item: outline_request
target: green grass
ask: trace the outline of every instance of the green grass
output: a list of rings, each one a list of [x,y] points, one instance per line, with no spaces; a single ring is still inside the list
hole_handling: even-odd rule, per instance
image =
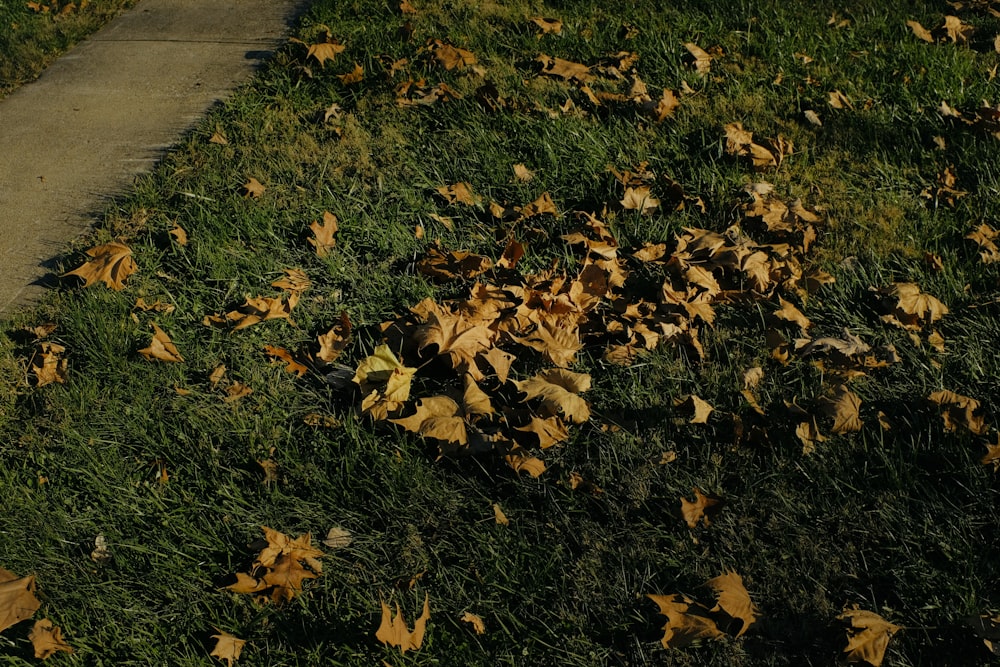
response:
[[[74,3],[75,7],[66,13],[34,11],[25,0],[3,0],[0,4],[0,97],[10,93],[13,89],[36,78],[52,61],[79,41],[99,28],[124,9],[134,4],[135,0],[89,0],[81,10],[78,6],[85,3]],[[61,10],[71,3],[63,1],[57,3]],[[37,4],[51,7],[50,3],[43,1]]]
[[[84,248],[114,239],[130,244],[140,269],[119,293],[66,280],[36,307],[11,315],[0,333],[0,567],[38,578],[43,613],[61,627],[77,654],[55,658],[65,664],[207,665],[216,628],[249,640],[240,665],[499,664],[834,665],[847,640],[835,616],[854,603],[907,628],[891,640],[885,666],[987,665],[992,657],[962,619],[1000,609],[997,587],[999,492],[993,469],[980,464],[986,438],[946,430],[926,396],[943,387],[981,400],[994,439],[1000,370],[997,265],[984,265],[965,235],[980,223],[1000,220],[998,140],[940,116],[940,102],[969,113],[982,101],[1000,102],[992,41],[1000,22],[986,15],[962,14],[980,30],[972,46],[920,43],[903,23],[910,18],[935,27],[952,8],[936,2],[789,5],[768,0],[615,6],[600,2],[418,2],[419,14],[402,18],[391,3],[317,1],[301,20],[298,36],[310,43],[327,27],[348,49],[323,68],[305,58],[305,47],[289,43],[249,86],[219,107],[96,225],[92,238],[63,256],[64,271],[79,265]],[[518,475],[493,455],[438,460],[430,443],[357,414],[358,399],[313,374],[299,380],[268,361],[263,345],[304,348],[348,311],[357,334],[340,361],[353,367],[379,343],[374,327],[424,299],[460,296],[464,285],[429,283],[412,265],[431,239],[498,258],[503,246],[487,209],[448,206],[432,194],[438,185],[467,180],[484,199],[520,206],[549,191],[561,211],[599,210],[622,196],[607,167],[632,168],[642,161],[704,200],[708,212],[610,213],[605,217],[623,247],[673,239],[686,226],[722,231],[740,220],[736,205],[746,184],[767,179],[785,199],[800,197],[825,220],[808,263],[837,278],[805,303],[813,338],[851,331],[871,345],[895,344],[901,362],[852,381],[866,426],[856,434],[835,435],[804,456],[786,400],[810,408],[831,382],[805,359],[782,366],[770,358],[762,322],[778,301],[719,305],[716,327],[701,331],[707,357],[699,364],[684,347],[662,345],[626,369],[602,362],[600,349],[586,349],[573,369],[593,375],[592,422],[572,427],[570,441],[541,453],[549,469],[538,479]],[[352,532],[354,542],[324,557],[324,574],[286,607],[260,606],[221,587],[253,558],[261,526],[322,537],[335,524]],[[673,118],[657,125],[628,106],[592,110],[577,87],[535,78],[533,60],[540,52],[589,63],[622,49],[640,53],[637,71],[651,89],[691,87]],[[710,602],[704,582],[731,569],[740,573],[763,616],[744,638],[665,651],[659,643],[664,619],[645,595],[680,592]],[[912,280],[951,307],[939,326],[947,346],[941,354],[880,321],[870,288]],[[305,269],[313,283],[291,317],[230,333],[202,325],[202,319],[264,294],[287,266]],[[513,109],[487,115],[474,99],[480,76],[442,70],[421,50],[432,37],[472,50]],[[779,169],[760,173],[723,152],[722,126],[736,120],[762,137],[786,136],[796,147]],[[398,599],[411,623],[427,594],[433,611],[424,647],[403,657],[375,641],[381,599]],[[58,324],[51,338],[68,349],[69,383],[34,388],[27,373],[33,338],[22,329],[48,321]],[[518,229],[528,243],[527,267],[578,266],[580,258],[558,238],[577,226],[570,214]],[[446,83],[464,98],[426,108],[399,108],[380,58],[411,60],[404,77]],[[689,530],[679,516],[679,499],[695,485],[728,501],[711,526]],[[149,364],[136,352],[149,343],[153,320],[169,334],[185,357],[183,365]],[[951,164],[968,193],[954,207],[930,205],[920,194]],[[341,221],[335,251],[321,260],[306,241],[308,224],[329,210]],[[27,622],[0,634],[0,663],[31,662]],[[220,362],[254,394],[229,404],[207,378]],[[690,425],[672,401],[694,392],[716,407],[707,425]],[[722,50],[706,78],[682,64],[688,41]],[[768,416],[758,417],[740,394],[745,369],[766,369],[757,395]],[[561,17],[564,34],[537,38],[530,16]],[[139,296],[176,305],[171,315],[133,312]],[[569,489],[574,470],[605,490],[596,498]],[[101,565],[88,558],[97,534],[106,535],[113,559]],[[268,187],[261,199],[244,199],[239,188],[251,176]],[[484,617],[487,633],[478,637],[459,619],[466,610]],[[831,110],[826,95],[837,88],[852,99],[854,110]],[[269,457],[278,463],[278,482],[266,485],[257,461]],[[363,65],[364,82],[346,87],[335,76]],[[307,425],[310,412],[336,417],[335,429]],[[569,97],[588,114],[550,114]],[[531,184],[513,180],[516,162],[536,171]],[[341,121],[320,122],[333,101],[346,112]],[[191,236],[182,248],[167,233],[177,223]],[[431,212],[455,218],[453,231],[429,219]],[[495,524],[492,503],[500,503],[511,524]],[[852,20],[846,28],[826,25],[834,11]],[[417,376],[420,396],[433,391],[434,378]],[[927,251],[944,258],[938,273],[923,260]],[[649,289],[657,293],[663,275],[649,268]],[[396,37],[404,19],[412,24],[412,41]],[[821,114],[822,128],[804,120],[808,108]],[[678,454],[667,466],[655,463],[666,450]],[[218,130],[228,145],[207,141]],[[878,427],[881,410],[893,428]]]

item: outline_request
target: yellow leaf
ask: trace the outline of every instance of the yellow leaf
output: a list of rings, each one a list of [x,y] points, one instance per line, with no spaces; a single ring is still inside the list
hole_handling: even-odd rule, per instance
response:
[[[335,234],[338,232],[338,222],[337,217],[328,211],[324,211],[322,224],[315,220],[308,226],[315,237],[307,239],[310,244],[314,246],[317,256],[322,257],[326,257],[336,244]]]
[[[347,311],[342,311],[340,315],[340,320],[337,324],[333,325],[327,333],[318,336],[318,341],[320,348],[316,355],[321,360],[327,363],[332,363],[343,351],[349,343],[352,327]]]
[[[472,626],[474,631],[477,635],[481,635],[485,634],[485,625],[481,617],[466,610],[460,620],[463,622],[470,623]]]
[[[592,78],[589,67],[585,65],[566,60],[556,57],[550,57],[544,54],[540,54],[535,60],[542,66],[541,74],[569,81],[574,81],[583,83]]]
[[[103,282],[110,288],[117,291],[124,289],[124,281],[139,269],[132,257],[132,251],[125,245],[118,243],[110,243],[89,249],[85,252],[94,259],[73,270],[63,274],[64,276],[75,275],[84,280],[84,287],[88,287],[98,281]]]
[[[403,655],[408,650],[417,650],[421,647],[426,628],[426,624],[430,617],[429,596],[425,595],[425,599],[422,614],[415,620],[413,632],[409,630],[397,602],[395,606],[395,616],[387,604],[383,600],[381,604],[382,614],[380,625],[376,632],[376,638],[385,645],[398,647]]]
[[[457,68],[464,69],[476,64],[477,60],[475,55],[469,51],[443,42],[439,40],[431,40],[429,48],[439,63],[447,70],[452,70]]]
[[[797,427],[795,432],[797,436],[803,444],[802,455],[807,455],[815,451],[816,444],[824,441],[827,439],[821,434],[814,418],[812,420],[801,422]]]
[[[866,662],[873,667],[880,667],[882,663],[889,641],[894,634],[904,628],[890,623],[873,612],[855,608],[847,609],[836,618],[846,621],[850,624],[847,633],[848,644],[844,651],[848,663]]]
[[[188,237],[186,231],[178,225],[176,225],[171,229],[169,230],[169,234],[174,238],[178,245],[182,246],[186,246],[188,242]]]
[[[539,447],[545,449],[562,442],[569,438],[568,428],[558,416],[552,416],[544,419],[536,416],[532,416],[531,420],[527,425],[515,428],[516,432],[531,433],[537,437]]]
[[[722,611],[735,619],[741,620],[743,624],[736,637],[743,635],[756,620],[759,611],[750,598],[743,584],[742,578],[736,572],[729,572],[708,581],[706,585],[715,591],[717,598],[717,603],[711,612]]]
[[[212,639],[216,639],[216,644],[210,655],[226,662],[228,667],[232,667],[234,661],[237,661],[247,640],[240,639],[223,631],[219,631],[221,634],[212,635]]]
[[[36,585],[34,575],[19,577],[4,569],[0,568],[0,632],[19,622],[31,617],[41,604],[35,596]]]
[[[36,621],[28,636],[33,645],[35,659],[46,659],[58,652],[74,653],[74,649],[63,641],[61,628],[55,627],[48,618]]]
[[[500,525],[506,526],[510,524],[508,517],[504,513],[502,509],[498,503],[494,503],[492,507],[493,507],[495,522]]]
[[[690,55],[690,59],[691,64],[699,74],[705,74],[709,73],[711,64],[712,56],[694,43],[687,43],[684,45]]]
[[[166,333],[161,330],[155,323],[152,323],[154,334],[149,347],[139,350],[139,353],[148,361],[157,361],[177,363],[185,361],[176,347]]]
[[[523,164],[521,163],[513,165],[514,176],[518,181],[526,183],[532,181],[534,177],[534,173]]]

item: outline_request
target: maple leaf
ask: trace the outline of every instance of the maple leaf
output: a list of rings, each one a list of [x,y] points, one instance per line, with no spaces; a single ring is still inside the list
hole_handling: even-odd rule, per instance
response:
[[[152,323],[154,334],[149,347],[139,350],[139,353],[148,361],[157,361],[177,363],[185,361],[176,347],[166,333],[154,323]]]
[[[414,334],[420,352],[430,346],[436,346],[438,355],[447,355],[451,361],[452,367],[461,373],[470,372],[476,380],[482,380],[483,376],[474,362],[476,355],[489,349],[497,333],[482,323],[468,321],[462,314],[437,313],[431,312],[426,324],[418,327]]]
[[[466,611],[459,620],[470,624],[477,635],[483,635],[486,631],[483,619],[479,616],[470,612]]]
[[[430,617],[429,596],[425,594],[425,599],[421,615],[415,620],[413,631],[409,630],[397,602],[395,606],[395,616],[383,599],[381,603],[382,616],[380,625],[376,632],[376,638],[385,645],[398,647],[403,655],[408,650],[417,650],[421,647],[426,628],[426,624]]]
[[[323,223],[315,220],[309,225],[309,229],[313,232],[314,238],[307,239],[310,244],[314,246],[317,256],[322,257],[326,257],[335,246],[336,242],[335,236],[338,230],[338,220],[336,216],[328,211],[324,211],[323,216]]]
[[[147,303],[142,297],[138,297],[133,307],[133,308],[145,312],[150,312],[150,311],[169,314],[175,311],[175,306],[171,304],[162,303],[159,299],[152,303]]]
[[[576,327],[564,325],[560,319],[548,318],[537,325],[533,330],[523,337],[509,335],[511,340],[541,353],[553,363],[561,367],[566,367],[572,363],[577,352],[584,347]]]
[[[492,506],[494,514],[495,523],[499,525],[507,526],[510,522],[508,518],[504,513],[502,509],[498,503],[494,503]]]
[[[532,416],[530,422],[526,425],[514,428],[515,431],[533,434],[537,439],[537,443],[540,448],[545,449],[565,441],[569,438],[569,432],[564,422],[557,416],[553,416],[546,418]]]
[[[271,283],[271,286],[289,291],[289,292],[301,294],[309,289],[312,285],[311,281],[306,273],[300,269],[283,269],[285,277],[278,279]]]
[[[341,75],[336,75],[343,85],[349,85],[361,82],[364,78],[364,69],[358,64],[356,62],[352,71]]]
[[[824,397],[819,400],[820,407],[826,415],[835,419],[832,429],[833,433],[843,433],[860,431],[864,423],[859,416],[859,410],[861,403],[860,398],[843,385],[838,385],[834,390],[832,397]]]
[[[805,332],[811,325],[811,321],[799,310],[791,303],[779,297],[780,309],[771,314],[775,317],[798,325]]]
[[[945,16],[944,25],[938,30],[953,42],[963,44],[967,43],[975,29],[972,25],[963,23],[959,17],[951,15]]]
[[[835,90],[829,93],[828,102],[829,106],[835,109],[845,109],[843,108],[853,109],[853,105],[849,98],[847,98],[840,90]]]
[[[328,33],[327,41],[309,45],[306,58],[314,58],[323,68],[327,60],[335,60],[336,56],[345,50],[346,46],[333,41]]]
[[[292,355],[289,351],[284,348],[265,344],[264,349],[265,354],[269,356],[282,361],[286,364],[285,371],[294,374],[298,377],[303,377],[308,371],[308,367]]]
[[[417,269],[423,274],[435,279],[448,280],[458,278],[472,278],[482,274],[492,268],[492,261],[487,257],[470,253],[466,251],[451,251],[443,252],[435,247],[430,247],[425,256],[417,264]]]
[[[461,446],[468,444],[468,436],[465,420],[460,406],[452,399],[446,396],[434,396],[418,399],[416,406],[416,412],[408,417],[388,420],[408,430],[427,437]]]
[[[855,606],[851,609],[846,609],[836,619],[846,621],[850,624],[847,633],[848,644],[844,651],[846,660],[851,663],[866,662],[875,667],[881,666],[889,641],[894,634],[903,628],[887,621],[876,613],[860,609]]]
[[[36,378],[36,386],[40,387],[52,383],[65,384],[68,378],[68,361],[61,356],[66,351],[65,347],[54,343],[42,341],[37,344],[29,365]]]
[[[521,448],[516,448],[504,457],[506,461],[517,473],[524,472],[535,478],[539,477],[546,469],[544,462],[537,458],[523,454]]]
[[[705,584],[713,589],[717,597],[717,604],[709,611],[716,612],[721,610],[733,618],[742,621],[742,626],[735,636],[740,638],[756,620],[759,611],[750,598],[743,584],[742,578],[735,572],[731,571],[710,580]]]
[[[981,459],[981,463],[985,465],[993,464],[994,468],[994,472],[1000,471],[1000,434],[998,434],[997,443],[993,444],[986,443],[987,452]]]
[[[690,55],[689,60],[691,64],[699,74],[705,74],[709,73],[711,64],[712,56],[694,43],[686,43],[685,46]]]
[[[188,236],[186,231],[178,225],[176,225],[167,232],[171,235],[179,246],[186,246],[188,242]]]
[[[317,358],[327,363],[332,363],[343,352],[350,340],[352,330],[352,326],[347,311],[342,311],[340,315],[340,320],[337,324],[333,325],[327,333],[318,336],[317,340],[320,346],[319,350],[316,354]]]
[[[262,526],[267,544],[259,553],[251,566],[249,573],[240,572],[236,574],[237,582],[226,587],[234,592],[255,595],[257,600],[270,600],[276,604],[289,601],[302,591],[304,580],[318,577],[322,572],[322,567],[318,559],[323,556],[323,552],[311,546],[311,535],[307,533],[293,539],[276,530]]]
[[[541,53],[535,60],[542,66],[541,74],[569,81],[575,81],[582,84],[593,77],[588,66],[556,57],[551,57]]]
[[[530,19],[532,23],[538,26],[542,31],[537,35],[540,39],[543,34],[561,34],[563,24],[561,20],[553,18],[535,17]]]
[[[541,372],[527,380],[515,382],[518,390],[526,394],[526,400],[538,398],[547,412],[554,416],[560,413],[571,423],[583,423],[590,418],[590,410],[585,400],[577,395],[588,390],[591,384],[591,377],[586,374],[576,373],[562,369],[550,369]]]
[[[443,185],[436,188],[436,192],[442,196],[448,203],[452,204],[461,203],[469,206],[473,206],[481,202],[480,198],[473,194],[471,183],[465,182],[460,182],[449,185]]]
[[[534,173],[526,167],[522,162],[513,166],[515,177],[518,181],[526,183],[534,179]]]
[[[362,404],[363,412],[370,413],[376,419],[386,418],[388,413],[399,409],[409,397],[411,379],[418,369],[404,366],[396,357],[386,343],[375,348],[374,354],[363,360],[357,369],[352,381],[359,385],[365,397]]]
[[[84,280],[84,287],[88,287],[98,281],[103,282],[111,289],[118,291],[124,289],[124,281],[139,269],[133,259],[131,249],[121,243],[109,243],[86,250],[86,254],[94,259],[67,273],[62,276],[76,275]]]
[[[522,207],[515,207],[520,216],[520,220],[528,219],[540,215],[547,214],[558,217],[559,213],[551,197],[550,193],[545,192],[534,201]]]
[[[39,619],[34,625],[28,636],[33,646],[35,659],[46,659],[59,652],[73,653],[74,649],[63,641],[61,628],[53,625],[49,619]]]
[[[948,307],[933,296],[921,292],[919,286],[913,283],[893,283],[888,287],[876,290],[881,296],[891,303],[895,299],[891,312],[882,316],[881,320],[899,327],[912,330],[921,330],[925,324],[930,324],[937,321],[949,312]]]
[[[36,585],[34,575],[18,577],[14,574],[0,567],[0,632],[19,622],[31,617],[42,604],[35,596]]]
[[[242,186],[244,194],[244,198],[250,198],[257,199],[261,197],[267,188],[256,179],[257,178],[250,177],[246,183]]]
[[[935,41],[930,31],[926,29],[918,22],[914,20],[907,20],[906,24],[917,38],[928,43],[934,43]]]
[[[639,187],[626,187],[623,198],[620,202],[621,206],[627,210],[636,210],[643,214],[648,214],[660,206],[660,201],[652,196],[648,186],[643,186]]]
[[[942,417],[946,431],[954,431],[960,426],[967,429],[974,434],[981,435],[985,433],[987,429],[984,416],[980,414],[976,414],[980,407],[980,403],[975,399],[946,390],[942,390],[931,393],[928,400],[942,408]]]
[[[236,323],[232,330],[239,330],[271,319],[289,319],[291,311],[298,302],[299,294],[293,291],[287,300],[267,297],[247,298],[246,302],[235,310],[228,313],[223,316],[212,315],[204,317],[203,324],[210,326],[225,326]]]
[[[998,237],[1000,237],[1000,231],[995,230],[988,225],[984,223],[979,225],[974,231],[969,233],[965,238],[976,242],[980,247],[980,256],[982,263],[993,263],[1000,262],[1000,249],[996,242]]]
[[[486,362],[494,371],[498,379],[502,383],[506,383],[511,366],[516,357],[495,347],[490,349],[485,353],[481,353],[478,357]]]
[[[219,631],[219,633],[211,636],[217,642],[210,655],[226,662],[228,667],[232,667],[233,663],[238,660],[247,640],[240,639],[223,631]]]
[[[803,422],[798,425],[795,432],[797,436],[803,444],[802,455],[807,455],[815,451],[816,444],[823,442],[827,439],[821,434],[814,418],[812,420]]]
[[[666,616],[668,620],[664,628],[664,635],[661,640],[663,648],[682,648],[699,639],[718,639],[724,636],[712,619],[707,616],[707,610],[690,599],[679,594],[667,595],[659,595],[649,594],[648,597],[659,606],[660,613]]]
[[[713,515],[721,509],[721,499],[710,497],[703,494],[700,489],[694,486],[695,502],[688,501],[686,497],[681,497],[681,513],[688,526],[693,529],[697,527],[698,523],[702,521],[706,527],[710,525],[710,515]]]
[[[477,60],[476,56],[470,51],[443,42],[435,39],[429,41],[429,50],[443,67],[448,71],[458,68],[464,69],[476,64]]]

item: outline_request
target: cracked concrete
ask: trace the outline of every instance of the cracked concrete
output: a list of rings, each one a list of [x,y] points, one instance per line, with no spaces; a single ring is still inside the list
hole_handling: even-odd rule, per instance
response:
[[[288,28],[303,0],[143,0],[56,61],[36,82],[21,87],[0,101],[0,313],[34,300],[44,288],[39,284],[50,272],[48,265],[73,239],[85,232],[114,196],[126,192],[136,176],[150,170],[165,152],[213,106],[252,74],[256,66],[285,40]]]

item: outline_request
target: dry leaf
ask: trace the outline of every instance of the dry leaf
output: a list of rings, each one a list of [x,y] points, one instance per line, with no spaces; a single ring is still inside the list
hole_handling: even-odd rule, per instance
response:
[[[515,177],[518,181],[526,183],[534,179],[534,173],[523,164],[520,163],[513,166]]]
[[[586,374],[575,373],[564,369],[550,369],[537,374],[528,380],[514,382],[519,390],[527,395],[525,400],[539,399],[544,409],[552,416],[561,414],[571,423],[582,423],[588,420],[590,416],[589,405],[577,394],[589,390],[592,378]]]
[[[809,421],[801,422],[797,427],[795,432],[797,436],[803,444],[802,455],[807,455],[815,451],[816,444],[823,442],[827,439],[821,434],[814,418]]]
[[[699,397],[693,394],[682,400],[677,400],[675,406],[691,413],[692,417],[688,422],[692,424],[706,424],[710,415],[714,409],[710,404]]]
[[[323,552],[311,546],[311,535],[307,533],[293,539],[276,530],[262,526],[265,536],[266,544],[252,564],[249,571],[237,573],[237,582],[225,587],[237,593],[254,595],[257,601],[270,600],[276,604],[289,601],[302,592],[304,580],[318,577],[322,572],[322,566],[318,559],[323,556]]]
[[[820,118],[816,112],[812,110],[804,110],[804,116],[809,123],[817,127],[821,127],[822,123]]]
[[[659,207],[660,201],[652,196],[649,186],[642,186],[638,187],[626,187],[623,198],[620,202],[621,206],[627,210],[636,210],[643,214],[652,213],[652,211]]]
[[[222,398],[222,402],[229,403],[234,402],[247,396],[253,393],[252,388],[239,382],[233,382],[230,386],[226,388],[226,396]]]
[[[742,626],[735,636],[739,637],[743,635],[757,619],[759,611],[750,598],[743,584],[741,576],[732,571],[708,581],[706,585],[715,591],[717,598],[717,603],[710,612],[722,611],[730,616],[743,622]]]
[[[492,507],[493,509],[495,522],[499,525],[507,526],[510,523],[508,517],[506,516],[498,503],[494,503]]]
[[[277,346],[265,345],[264,350],[265,354],[276,359],[280,360],[286,364],[285,371],[294,374],[298,377],[303,377],[309,370],[307,366],[297,359],[286,349]]]
[[[307,274],[302,269],[282,269],[286,276],[271,283],[271,286],[300,294],[308,290],[312,284]]]
[[[570,489],[596,496],[600,495],[604,492],[599,486],[589,480],[585,479],[582,475],[574,471],[570,473],[569,479]]]
[[[680,499],[681,503],[681,514],[690,529],[696,528],[699,522],[703,522],[706,527],[710,525],[710,517],[718,512],[721,507],[721,500],[717,498],[709,497],[703,494],[700,489],[694,486],[695,501],[688,501],[683,495]]]
[[[376,632],[376,638],[385,645],[398,647],[403,655],[408,650],[417,650],[421,647],[426,628],[426,624],[430,617],[429,596],[425,595],[425,599],[421,615],[416,619],[412,633],[408,628],[397,602],[395,606],[395,616],[385,601],[381,602],[382,615],[380,625]]]
[[[68,361],[62,356],[66,348],[57,344],[43,341],[37,344],[29,365],[36,378],[36,386],[40,387],[53,383],[65,384],[68,378]]]
[[[154,334],[149,347],[139,350],[139,353],[148,361],[157,361],[177,363],[185,361],[176,347],[166,333],[154,323],[152,323]]]
[[[963,44],[967,43],[975,29],[972,25],[963,23],[959,17],[950,15],[945,17],[944,25],[939,30],[949,39],[954,43],[959,43]]]
[[[35,659],[46,659],[58,652],[74,653],[74,649],[63,641],[61,628],[53,625],[49,619],[41,619],[35,623],[28,636],[33,645]]]
[[[347,47],[331,40],[328,35],[328,41],[310,45],[308,49],[306,58],[314,58],[323,68],[327,60],[335,60],[336,56],[345,50]]]
[[[333,325],[327,333],[318,336],[317,340],[320,346],[319,350],[316,354],[317,358],[329,364],[334,362],[337,357],[341,354],[348,344],[350,340],[352,330],[352,326],[347,311],[342,311],[340,315],[340,320],[337,324]]]
[[[881,666],[889,641],[894,634],[903,628],[890,623],[873,612],[855,608],[847,609],[836,618],[849,622],[847,646],[844,650],[846,660],[850,663],[865,662],[875,667]]]
[[[337,549],[344,548],[350,545],[353,540],[351,533],[344,529],[336,526],[329,529],[327,536],[321,541],[325,546],[332,549]]]
[[[853,105],[850,100],[843,93],[838,90],[830,91],[828,102],[829,106],[836,109],[845,109],[843,108],[853,109]]]
[[[584,83],[593,77],[588,66],[556,57],[551,57],[541,53],[535,60],[542,66],[541,74],[569,81],[575,81],[579,83]]]
[[[934,43],[935,41],[930,31],[924,28],[919,22],[912,20],[907,20],[906,24],[917,38],[928,43]]]
[[[693,43],[687,43],[684,45],[690,55],[689,59],[692,65],[699,74],[705,74],[709,73],[711,64],[712,56],[708,53]]]
[[[232,667],[234,661],[238,660],[245,644],[246,640],[240,639],[223,631],[218,634],[212,635],[212,638],[217,640],[215,646],[210,654],[212,657],[216,657],[227,663],[227,667]]]
[[[460,619],[460,621],[468,623],[472,625],[474,631],[477,635],[481,635],[485,634],[485,626],[481,617],[470,612],[466,611]]]
[[[477,63],[477,58],[473,53],[465,49],[448,44],[438,40],[430,40],[428,48],[437,60],[446,70],[461,69],[465,69],[471,67]]]
[[[315,220],[308,226],[315,237],[307,239],[310,244],[314,246],[317,256],[322,257],[326,257],[336,244],[335,236],[338,230],[338,221],[336,216],[328,211],[324,211],[323,216],[323,223]]]
[[[219,364],[216,368],[215,367],[209,376],[209,380],[210,386],[214,389],[222,379],[225,374],[226,370],[226,366],[223,364]]]
[[[256,199],[261,197],[267,188],[256,179],[251,176],[243,186],[244,198],[251,198]]]
[[[138,297],[133,307],[133,308],[145,312],[156,312],[168,314],[175,311],[175,305],[163,303],[158,299],[152,303],[147,303],[142,297]]]
[[[105,563],[111,559],[112,555],[109,549],[107,541],[103,534],[98,534],[94,540],[94,547],[89,555],[92,561],[99,564]]]
[[[724,633],[719,630],[714,620],[708,617],[706,609],[685,596],[676,594],[672,595],[646,595],[659,606],[660,612],[668,618],[661,641],[664,648],[682,648],[699,639],[718,639],[723,637]]]
[[[64,276],[75,275],[84,280],[84,287],[88,287],[98,281],[104,282],[109,288],[118,291],[124,289],[124,281],[139,269],[133,259],[131,249],[121,243],[110,243],[89,249],[85,252],[93,259],[79,267],[62,275]]]
[[[964,428],[977,435],[986,434],[987,428],[983,414],[977,414],[981,404],[975,399],[945,390],[940,390],[932,393],[927,399],[941,407],[945,430],[954,431],[959,427]]]
[[[453,204],[461,203],[470,206],[474,206],[480,202],[480,198],[473,194],[471,184],[467,182],[460,182],[450,185],[443,185],[436,188],[436,192],[440,194],[448,203]]]
[[[834,422],[832,429],[833,433],[844,433],[860,431],[864,423],[859,416],[859,410],[861,403],[860,398],[843,385],[838,385],[834,390],[832,397],[828,398],[824,397],[820,399],[819,403],[824,414],[833,418]]]
[[[553,18],[535,17],[530,20],[541,29],[541,33],[538,36],[540,37],[545,34],[560,34],[562,30],[562,24],[561,20]]]
[[[361,362],[357,369],[352,381],[360,385],[363,397],[362,411],[377,420],[386,419],[389,413],[400,409],[409,396],[411,380],[418,369],[404,366],[396,357],[387,345],[383,344],[376,348],[373,354]]]
[[[228,145],[228,141],[226,137],[222,134],[217,131],[210,137],[209,142],[211,143],[221,145]]]
[[[186,246],[188,242],[188,236],[185,230],[178,225],[175,225],[168,233],[174,238],[178,245],[182,246]]]
[[[36,585],[34,575],[19,577],[0,567],[0,632],[19,622],[31,617],[41,604],[35,596]]]
[[[244,304],[223,316],[213,315],[205,317],[203,321],[205,325],[223,327],[234,324],[233,330],[239,330],[271,319],[289,319],[291,311],[298,302],[299,294],[293,291],[287,299],[263,297],[248,298]]]
[[[933,296],[921,292],[919,286],[913,283],[894,283],[888,287],[875,291],[890,305],[891,311],[880,318],[884,321],[901,328],[912,330],[921,330],[924,325],[936,322],[949,312],[948,307]]]
[[[348,73],[336,76],[341,82],[343,85],[349,85],[361,82],[364,78],[364,70],[360,65],[356,63],[352,71]]]

